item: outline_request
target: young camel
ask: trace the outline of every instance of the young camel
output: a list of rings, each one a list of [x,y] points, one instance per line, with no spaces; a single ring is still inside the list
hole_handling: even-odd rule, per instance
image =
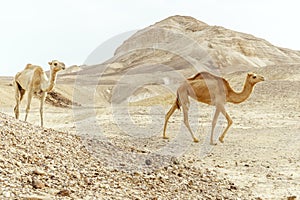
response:
[[[36,65],[27,64],[23,71],[17,73],[14,79],[16,105],[14,108],[15,116],[18,120],[19,116],[19,106],[21,102],[26,90],[28,97],[26,111],[25,120],[26,122],[29,113],[31,101],[34,94],[41,95],[40,104],[40,113],[41,125],[43,128],[43,108],[44,102],[48,92],[49,92],[53,89],[55,85],[57,72],[65,69],[65,64],[56,60],[51,61],[53,62],[47,62],[50,66],[50,79],[49,81],[45,73],[41,67]]]
[[[226,102],[229,102],[237,104],[242,102],[246,100],[250,95],[256,83],[264,81],[264,77],[253,73],[248,73],[246,79],[244,86],[242,91],[238,93],[233,90],[225,79],[211,74],[207,72],[201,72],[188,79],[178,88],[177,93],[177,98],[168,112],[165,117],[165,122],[164,127],[163,138],[167,139],[166,133],[166,129],[167,125],[169,119],[176,109],[178,109],[182,106],[184,117],[184,123],[188,129],[195,143],[199,141],[194,135],[190,127],[188,120],[189,100],[189,96],[194,99],[200,102],[215,106],[216,108],[212,123],[212,126],[210,142],[211,145],[217,145],[213,140],[213,135],[214,131],[220,111],[224,115],[228,123],[227,127],[225,129],[222,134],[219,138],[219,141],[223,143],[225,135],[229,128],[233,124],[232,120],[226,111],[224,106]]]

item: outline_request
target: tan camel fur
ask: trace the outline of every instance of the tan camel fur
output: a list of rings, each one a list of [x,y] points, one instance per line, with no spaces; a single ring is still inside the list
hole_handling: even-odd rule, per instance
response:
[[[237,93],[230,87],[229,83],[225,79],[211,74],[207,72],[201,72],[188,79],[178,88],[177,93],[177,98],[168,112],[165,117],[165,122],[164,127],[163,138],[167,139],[166,133],[166,129],[167,125],[169,119],[176,109],[182,108],[184,116],[184,124],[188,129],[192,136],[195,143],[199,141],[194,135],[190,127],[188,119],[189,101],[189,96],[194,99],[200,102],[215,106],[216,108],[212,123],[212,126],[210,142],[211,145],[216,145],[213,140],[213,135],[214,131],[220,112],[224,115],[228,123],[228,124],[221,136],[219,137],[219,141],[223,143],[225,135],[229,128],[233,124],[232,120],[226,111],[224,106],[226,102],[229,102],[237,104],[242,102],[246,100],[250,95],[256,83],[264,81],[264,77],[253,73],[248,73],[245,82],[244,86],[242,91]]]
[[[47,62],[50,66],[50,79],[49,81],[46,74],[43,70],[42,67],[35,65],[29,64],[28,63],[23,71],[17,73],[14,79],[16,105],[14,109],[16,119],[20,118],[19,117],[19,106],[21,102],[26,91],[28,96],[26,109],[25,122],[27,119],[30,108],[31,101],[34,94],[40,95],[41,99],[40,100],[40,110],[41,126],[43,126],[43,105],[48,92],[49,92],[53,89],[55,85],[57,72],[65,69],[65,64],[56,60],[51,61],[53,62]]]

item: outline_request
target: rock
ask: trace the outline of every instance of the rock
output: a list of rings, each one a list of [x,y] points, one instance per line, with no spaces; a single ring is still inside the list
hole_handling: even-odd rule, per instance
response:
[[[54,198],[50,196],[35,195],[29,195],[27,196],[22,196],[20,197],[24,200],[51,200]]]
[[[180,164],[179,159],[175,157],[172,157],[171,160],[173,164],[178,165]]]
[[[33,178],[32,180],[32,184],[33,188],[37,189],[41,189],[45,187],[45,184],[41,181],[36,178]]]
[[[11,193],[9,191],[5,191],[2,193],[5,198],[10,198],[11,197]]]
[[[287,200],[296,200],[298,198],[294,195],[292,196],[287,197]]]
[[[73,171],[75,172],[72,172],[73,177],[77,179],[81,179],[81,174],[77,171]]]
[[[70,194],[70,191],[65,189],[60,191],[56,194],[59,196],[68,196],[69,198]]]
[[[90,185],[92,185],[93,184],[92,179],[85,177],[84,180],[85,184]]]
[[[40,175],[46,175],[46,172],[42,171],[44,170],[39,169],[35,169],[33,172],[33,174]]]
[[[146,165],[151,165],[152,163],[150,159],[148,159],[145,161]]]

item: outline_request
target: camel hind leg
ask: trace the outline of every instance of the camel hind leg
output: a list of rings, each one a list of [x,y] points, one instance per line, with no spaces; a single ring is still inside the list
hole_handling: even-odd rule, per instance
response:
[[[166,130],[168,121],[171,116],[175,111],[178,107],[177,108],[177,104],[175,101],[174,103],[168,112],[165,117],[164,129],[163,133],[163,137],[164,139],[168,139],[168,137],[166,135]]]
[[[190,126],[188,117],[189,105],[190,107],[189,96],[189,91],[184,87],[181,87],[177,90],[180,91],[176,94],[178,94],[178,98],[181,104],[183,112],[184,118],[184,123],[190,133],[192,137],[194,142],[199,142],[199,140],[195,137],[193,132]],[[191,92],[193,94],[193,90],[192,92]]]
[[[16,104],[14,108],[14,111],[16,119],[19,119],[19,107],[25,93],[25,90],[16,82],[14,82],[15,92],[15,96]]]

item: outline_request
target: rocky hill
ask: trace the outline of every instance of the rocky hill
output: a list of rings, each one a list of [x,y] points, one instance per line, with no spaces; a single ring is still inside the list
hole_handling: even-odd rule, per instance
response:
[[[258,71],[260,67],[271,66],[289,66],[300,63],[300,52],[275,46],[263,39],[244,33],[231,30],[218,26],[212,26],[191,17],[183,16],[173,16],[154,24],[144,29],[138,31],[125,41],[122,45],[117,48],[113,57],[101,65],[87,66],[78,72],[77,81],[80,85],[101,85],[97,90],[102,99],[112,102],[113,90],[117,84],[122,87],[117,91],[120,95],[115,100],[119,102],[129,98],[127,94],[131,93],[139,99],[151,97],[163,94],[167,91],[162,88],[167,87],[174,93],[178,85],[186,78],[200,71],[209,71],[218,75],[224,75],[237,72]],[[139,90],[131,91],[130,85],[135,85]]]
[[[231,30],[218,26],[211,26],[203,22],[197,20],[191,17],[183,16],[172,16],[137,32],[127,40],[115,51],[115,55],[112,61],[122,63],[126,66],[131,67],[147,63],[164,63],[168,65],[180,67],[181,64],[186,64],[185,61],[197,68],[207,66],[210,70],[214,68],[220,69],[221,71],[228,72],[238,70],[246,70],[255,67],[263,67],[268,65],[281,64],[292,64],[300,62],[300,51],[296,51],[275,46],[265,40],[252,35]]]
[[[23,122],[16,120],[11,117],[4,114],[0,113],[0,187],[0,199],[25,199],[29,200],[62,199],[149,199],[183,199],[187,197],[194,198],[230,199],[241,198],[249,198],[252,193],[241,189],[232,182],[224,178],[220,177],[212,170],[204,168],[191,167],[187,163],[173,162],[163,168],[157,169],[151,173],[139,171],[133,172],[127,172],[107,167],[98,159],[92,156],[86,149],[80,137],[69,133],[59,132],[52,129],[45,129]]]

